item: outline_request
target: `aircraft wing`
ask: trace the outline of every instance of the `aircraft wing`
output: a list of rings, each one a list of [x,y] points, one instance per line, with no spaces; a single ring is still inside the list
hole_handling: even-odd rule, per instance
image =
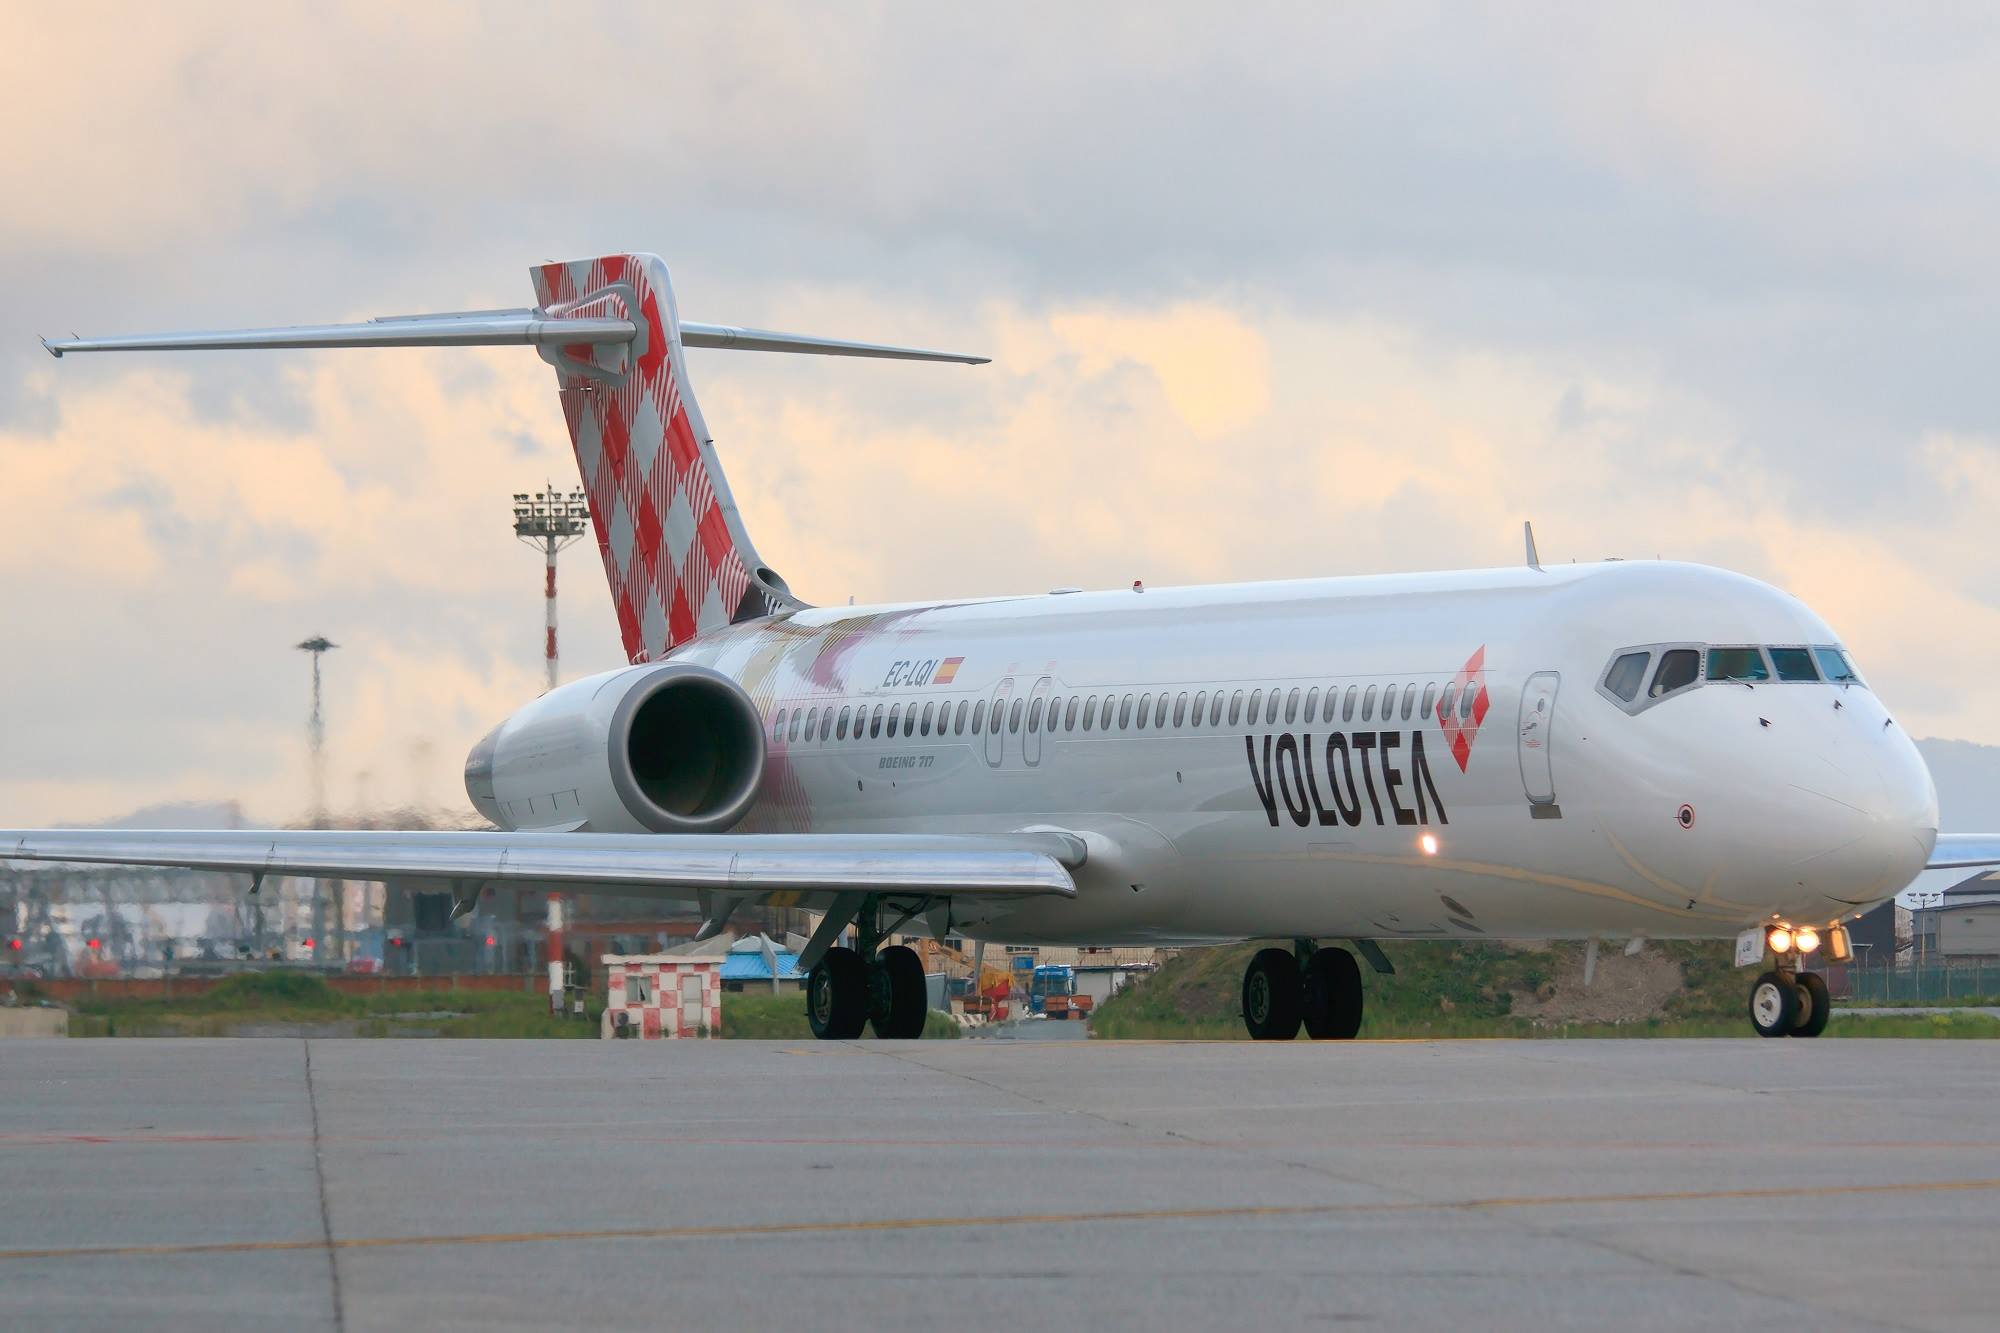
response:
[[[263,875],[444,881],[463,897],[483,885],[542,886],[571,891],[686,898],[784,891],[1010,898],[1077,893],[1068,869],[1084,861],[1084,843],[1069,834],[923,835],[811,834],[784,835],[627,834],[473,831],[129,831],[131,830],[0,830],[0,859],[168,866]]]
[[[1990,865],[2000,865],[2000,835],[1988,834],[1974,834],[1956,835],[1946,834],[1938,837],[1932,854],[1926,866],[1926,870],[1972,868]]]

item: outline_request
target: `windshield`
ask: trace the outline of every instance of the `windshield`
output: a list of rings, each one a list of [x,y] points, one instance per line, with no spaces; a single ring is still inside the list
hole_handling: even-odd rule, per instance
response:
[[[1761,681],[1769,679],[1769,672],[1760,649],[1753,647],[1723,647],[1710,649],[1707,656],[1707,676],[1708,680]]]
[[[1851,666],[1843,651],[1836,647],[1822,647],[1813,650],[1826,679],[1835,683],[1860,683],[1860,678]]]

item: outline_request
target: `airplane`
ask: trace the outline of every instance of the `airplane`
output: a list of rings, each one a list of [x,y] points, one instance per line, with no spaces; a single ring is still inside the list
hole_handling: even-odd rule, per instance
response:
[[[1169,588],[1124,588],[855,607],[810,607],[756,554],[689,383],[686,349],[715,348],[981,364],[985,357],[682,321],[663,261],[627,253],[532,268],[536,306],[284,328],[44,341],[50,352],[528,344],[553,366],[629,664],[553,688],[499,723],[467,756],[465,790],[491,832],[5,830],[0,858],[181,866],[249,874],[394,878],[449,887],[462,914],[486,885],[696,900],[711,936],[744,904],[793,903],[822,914],[801,956],[810,1027],[822,1039],[917,1037],[927,1008],[918,954],[889,940],[905,928],[1030,944],[1181,945],[1268,938],[1242,979],[1242,1018],[1258,1040],[1354,1038],[1364,1011],[1360,958],[1388,973],[1381,940],[1736,939],[1738,965],[1759,967],[1747,1007],[1756,1033],[1817,1037],[1830,1013],[1815,957],[1850,958],[1845,921],[1896,894],[1923,869],[2000,863],[2000,836],[1939,836],[1936,792],[1922,758],[1829,626],[1799,599],[1753,578],[1694,564],[1652,560],[1543,566],[1528,530],[1526,562],[1510,568]]]

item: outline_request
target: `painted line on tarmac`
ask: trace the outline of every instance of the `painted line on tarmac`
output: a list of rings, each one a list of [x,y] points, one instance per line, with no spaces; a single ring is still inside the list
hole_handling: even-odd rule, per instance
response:
[[[445,1247],[597,1241],[682,1240],[1103,1223],[1323,1217],[1445,1211],[1475,1211],[1616,1204],[1773,1200],[2000,1190],[2000,1178],[1971,1180],[1543,1196],[1505,1196],[1460,1200],[1087,1211],[1082,1212],[637,1228],[561,1230],[416,1236],[34,1248],[0,1249],[0,1260],[182,1256],[271,1252]]]

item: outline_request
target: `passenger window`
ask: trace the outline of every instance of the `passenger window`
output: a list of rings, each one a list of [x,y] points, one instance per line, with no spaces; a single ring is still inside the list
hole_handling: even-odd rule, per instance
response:
[[[876,704],[873,709],[870,717],[869,734],[870,738],[877,738],[881,735],[884,712],[884,705]]]
[[[1295,720],[1300,699],[1300,692],[1295,686],[1287,696],[1285,706],[1284,717],[1287,724],[1291,724]]]
[[[807,727],[805,734],[809,740],[812,735],[803,715],[799,710],[793,709],[788,739],[797,742],[802,726]]]
[[[982,735],[986,712],[985,704],[973,701],[971,709],[971,731],[974,736]]]
[[[1125,730],[1130,726],[1131,714],[1133,703],[1133,698],[1131,694],[1124,695],[1120,704],[1118,718],[1118,726],[1120,730]]]
[[[1265,712],[1265,721],[1267,725],[1275,723],[1278,716],[1280,700],[1280,690],[1274,686],[1268,693]]]
[[[1192,726],[1198,728],[1203,724],[1207,703],[1207,693],[1204,689],[1195,694],[1189,717],[1189,721]]]
[[[1411,719],[1416,701],[1416,687],[1413,682],[1405,685],[1403,693],[1403,699],[1401,713],[1402,720],[1407,721]]]
[[[1044,699],[1036,698],[1031,701],[1028,712],[1028,730],[1032,733],[1039,731],[1044,704]]]
[[[1065,712],[1064,727],[1065,731],[1074,731],[1078,720],[1079,702],[1078,697],[1072,696],[1068,701]]]
[[[1644,679],[1646,668],[1650,661],[1650,652],[1633,652],[1620,655],[1614,660],[1605,677],[1605,688],[1626,703],[1634,700]]]
[[[1351,685],[1346,689],[1342,711],[1342,721],[1350,721],[1354,718],[1358,693],[1358,687]]]
[[[1451,717],[1457,689],[1456,681],[1443,686],[1437,709],[1438,720],[1443,721]]]
[[[787,713],[785,709],[778,709],[773,721],[773,741],[780,742],[785,741],[785,728]]]
[[[1259,716],[1263,691],[1260,689],[1251,691],[1245,716],[1247,724],[1255,726]]]
[[[847,738],[851,707],[844,706],[839,713],[837,728],[837,737],[843,740]]]
[[[1709,648],[1707,658],[1707,678],[1712,681],[1763,681],[1769,679],[1769,672],[1760,649],[1753,647]]]
[[[899,715],[901,706],[899,704],[890,706],[887,719],[887,733],[892,739],[896,734],[900,719]]]
[[[1238,725],[1241,714],[1244,696],[1243,691],[1237,689],[1230,697],[1228,712],[1228,721],[1232,727]]]
[[[1821,647],[1813,650],[1826,679],[1833,683],[1862,683],[1841,649],[1836,647]]]
[[[965,730],[969,705],[968,701],[962,699],[957,706],[953,726],[953,733],[962,735]]]
[[[1362,703],[1361,720],[1370,721],[1373,717],[1377,686],[1371,685],[1366,688]]]
[[[989,734],[998,733],[1001,727],[1005,714],[1005,702],[1000,699],[996,699],[992,702],[987,723]]]
[[[1305,722],[1309,725],[1314,722],[1318,703],[1319,687],[1311,687],[1306,694],[1303,716]]]
[[[1418,713],[1420,718],[1428,720],[1432,715],[1433,707],[1438,689],[1434,683],[1427,683],[1424,688]]]
[[[1700,654],[1694,649],[1675,649],[1663,653],[1649,690],[1649,697],[1658,698],[1697,683],[1700,667]]]
[[[1471,718],[1477,693],[1469,683],[1461,694],[1459,704],[1459,718],[1463,720]]]
[[[935,706],[935,702],[926,702],[919,727],[920,735],[929,736],[931,732]]]
[[[1222,690],[1217,690],[1211,698],[1208,722],[1210,726],[1220,725],[1224,707],[1224,696]]]
[[[1136,722],[1138,728],[1143,730],[1147,727],[1151,709],[1152,697],[1149,693],[1141,696],[1137,709]]]
[[[1381,707],[1381,715],[1383,722],[1393,720],[1397,696],[1398,687],[1392,683],[1384,688]]]
[[[1804,648],[1784,648],[1775,647],[1767,649],[1779,681],[1815,681],[1820,678],[1814,666],[1811,652]]]
[[[1184,690],[1178,694],[1174,705],[1173,722],[1176,727],[1182,726],[1185,720],[1189,695]],[[1200,712],[1198,703],[1195,711]]]

